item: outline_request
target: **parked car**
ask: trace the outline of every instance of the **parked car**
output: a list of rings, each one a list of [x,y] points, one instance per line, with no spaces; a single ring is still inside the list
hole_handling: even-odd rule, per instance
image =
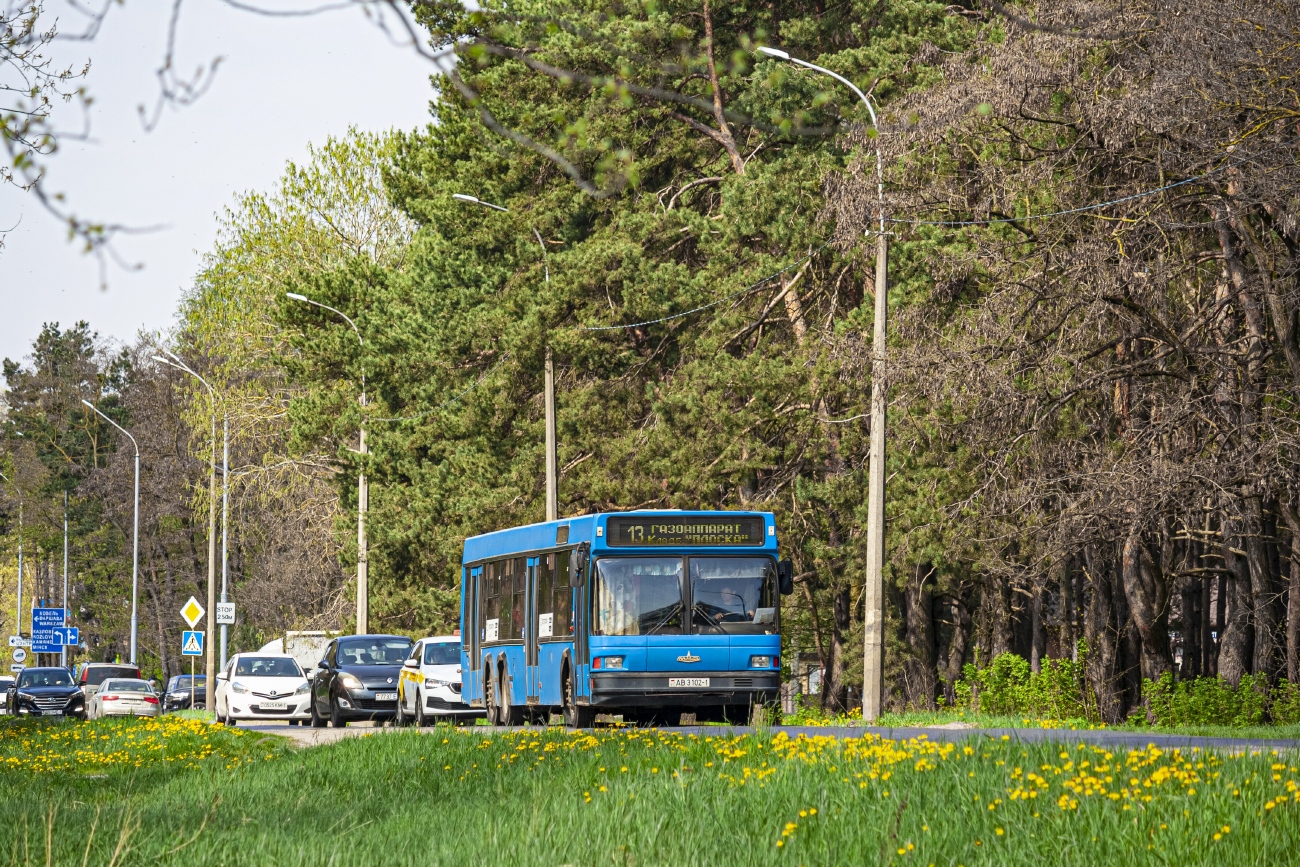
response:
[[[314,727],[324,727],[327,723],[340,729],[353,720],[388,720],[394,716],[397,708],[398,681],[405,659],[410,655],[414,642],[408,637],[392,635],[361,635],[340,637],[330,642],[314,673],[311,683],[310,718]]]
[[[170,678],[162,698],[164,713],[190,709],[192,702],[195,709],[206,709],[206,675],[178,675]]]
[[[86,715],[88,719],[98,719],[108,716],[139,716],[156,717],[160,715],[160,701],[151,684],[146,680],[134,678],[111,678],[103,681],[93,692],[87,705]]]
[[[64,716],[85,717],[85,701],[70,672],[64,667],[38,667],[27,669],[20,673],[15,683],[7,692],[6,705],[10,714],[21,716]]]
[[[87,662],[79,664],[74,671],[75,680],[82,692],[87,705],[91,695],[107,678],[143,679],[140,669],[136,666],[131,664]]]
[[[214,700],[217,719],[231,726],[241,719],[288,719],[291,724],[304,723],[310,716],[308,706],[310,698],[307,678],[295,658],[284,654],[247,653],[234,655],[217,677]]]
[[[437,717],[443,717],[458,723],[468,721],[483,715],[482,711],[468,706],[461,699],[462,674],[461,667],[461,639],[453,635],[420,639],[416,642],[404,664],[399,680],[398,699],[395,720],[398,726],[413,724],[423,727]]]
[[[0,693],[4,694],[6,700],[0,700],[0,714],[5,714],[8,712],[7,703],[7,697],[9,689],[15,685],[16,681],[14,677],[6,676],[0,676]]]

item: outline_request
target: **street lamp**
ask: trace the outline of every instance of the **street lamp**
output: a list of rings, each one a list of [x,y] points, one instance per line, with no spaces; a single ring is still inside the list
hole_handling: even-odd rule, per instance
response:
[[[546,521],[558,521],[558,469],[554,379],[551,347],[548,340],[545,348],[544,371],[544,388],[546,488]],[[508,212],[507,208],[468,195],[456,193],[452,197],[456,200],[470,204],[480,205],[501,212]],[[532,232],[542,250],[545,280],[549,288],[549,269],[546,246],[535,226]]]
[[[886,391],[883,384],[886,361],[887,274],[888,254],[883,193],[883,162],[878,144],[876,154],[879,206],[879,229],[877,236],[874,319],[872,350],[872,393],[870,419],[870,449],[867,536],[867,561],[865,594],[863,718],[868,721],[875,720],[880,714],[883,652],[883,592],[886,417]],[[760,45],[757,52],[798,65],[832,77],[852,90],[866,107],[873,127],[879,130],[876,112],[867,96],[848,79],[830,70],[794,57],[778,49]]]
[[[362,410],[362,417],[359,429],[359,445],[358,452],[361,457],[361,467],[358,480],[358,531],[357,598],[357,634],[368,634],[368,550],[366,530],[366,516],[368,509],[368,481],[365,469],[365,461],[368,454],[365,423],[366,393],[365,368],[363,359],[361,370],[361,385],[360,406]],[[345,320],[353,330],[364,354],[364,341],[358,327],[352,318],[335,308],[310,299],[298,293],[286,293],[287,298],[312,305],[333,313]]]
[[[216,523],[216,419],[217,415],[215,391],[210,383],[187,365],[178,356],[164,348],[165,357],[157,355],[151,356],[154,361],[180,370],[196,378],[208,390],[212,404],[211,431],[214,457],[210,463],[209,518],[209,544],[207,614],[209,625],[215,620],[216,592],[215,587],[216,539],[215,527]],[[213,642],[208,640],[206,655],[205,709],[215,712],[215,663]],[[225,453],[228,459],[228,414],[225,419],[226,443]],[[225,489],[226,468],[223,464],[223,493]],[[224,539],[225,526],[223,516],[223,551],[225,550]],[[225,571],[223,561],[223,584]],[[209,638],[212,631],[209,627]],[[223,586],[223,602],[225,594]]]
[[[17,594],[17,618],[15,630],[16,634],[21,638],[22,602],[23,562],[23,516],[24,502],[21,496],[21,491],[15,483],[2,473],[0,473],[0,478],[10,483],[19,494],[19,526],[18,563]]]
[[[134,449],[134,494],[132,594],[130,642],[130,661],[133,666],[137,661],[138,619],[138,599],[139,505],[140,455],[137,442],[133,436],[116,422],[102,412],[87,400],[82,399],[82,403],[130,439]]]

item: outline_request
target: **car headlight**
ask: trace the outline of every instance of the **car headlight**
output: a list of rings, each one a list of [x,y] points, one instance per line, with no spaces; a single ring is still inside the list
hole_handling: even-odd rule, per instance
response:
[[[30,694],[26,694],[19,692],[17,695],[17,700],[22,700],[33,701],[34,697]]]
[[[455,682],[451,681],[433,678],[426,678],[424,683],[425,688],[430,689],[441,688],[450,686]]]
[[[348,673],[344,673],[340,675],[339,682],[346,689],[353,690],[364,689],[364,686],[358,678]]]
[[[236,681],[231,681],[231,692],[242,694],[248,692],[248,688],[240,682]]]
[[[304,683],[298,687],[294,694],[295,696],[299,696],[308,694],[309,690],[309,685],[306,683]]]

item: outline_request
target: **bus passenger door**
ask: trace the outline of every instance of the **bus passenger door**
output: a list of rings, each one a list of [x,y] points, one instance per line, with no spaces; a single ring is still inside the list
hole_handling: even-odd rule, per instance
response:
[[[588,637],[591,587],[587,575],[590,556],[590,545],[584,542],[573,553],[570,558],[570,580],[572,604],[572,630],[574,639],[575,695],[579,697],[590,697],[590,690],[588,685],[589,663],[587,635]]]
[[[462,661],[462,697],[467,703],[477,701],[481,707],[484,694],[481,679],[481,634],[482,626],[480,617],[483,567],[479,566],[468,570],[468,577],[462,603],[464,612],[462,620],[462,647],[464,654]]]
[[[539,557],[530,557],[527,561],[527,592],[525,606],[524,651],[526,674],[526,700],[528,704],[537,704],[539,689],[538,662],[538,602],[537,595],[538,589]]]

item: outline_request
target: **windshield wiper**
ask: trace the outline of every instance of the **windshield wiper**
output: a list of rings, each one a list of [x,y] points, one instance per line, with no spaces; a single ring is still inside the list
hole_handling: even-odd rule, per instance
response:
[[[703,603],[696,603],[693,607],[693,614],[697,614],[701,616],[701,621],[697,621],[697,625],[702,625],[711,627],[717,631],[724,632],[719,622],[715,621],[712,614],[704,607]]]
[[[678,616],[682,609],[682,602],[679,601],[672,606],[666,615],[647,631],[643,634],[649,635],[653,634],[659,629],[666,625],[674,616]]]

